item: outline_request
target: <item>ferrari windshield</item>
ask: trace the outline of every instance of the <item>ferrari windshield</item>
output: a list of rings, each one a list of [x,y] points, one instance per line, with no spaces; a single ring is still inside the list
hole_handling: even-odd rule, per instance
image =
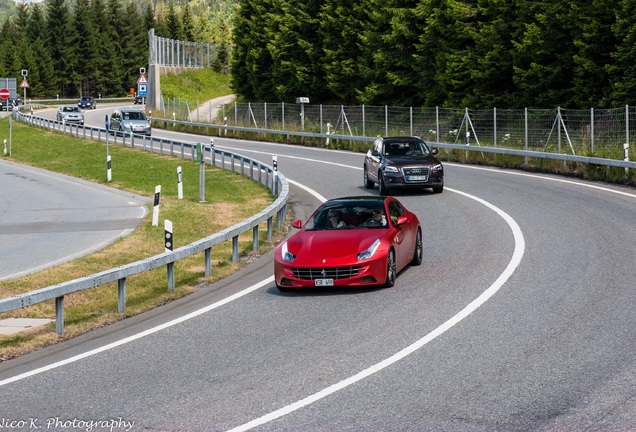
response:
[[[366,228],[385,228],[388,226],[385,208],[382,200],[377,200],[366,202],[341,202],[327,203],[319,208],[310,218],[306,223],[304,229],[307,230],[320,230]]]

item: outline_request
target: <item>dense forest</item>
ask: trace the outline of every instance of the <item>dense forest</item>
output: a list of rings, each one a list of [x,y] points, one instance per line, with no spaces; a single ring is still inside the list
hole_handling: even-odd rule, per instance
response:
[[[27,69],[29,86],[28,96],[34,98],[66,98],[84,95],[123,96],[136,84],[140,67],[147,67],[148,57],[148,30],[154,28],[157,35],[166,38],[223,44],[231,44],[231,17],[233,10],[232,2],[216,0],[209,2],[186,2],[182,7],[172,1],[163,3],[148,1],[144,3],[128,0],[48,0],[44,3],[19,4],[15,13],[5,19],[0,30],[0,77],[10,77],[21,78],[21,70]]]
[[[40,4],[21,4],[0,26],[0,76],[19,77],[21,69],[28,69],[31,97],[74,97],[81,94],[122,95],[135,85],[140,67],[146,66],[148,54],[147,32],[151,27],[162,37],[220,44],[232,44],[231,73],[235,92],[250,101],[293,101],[301,95],[316,103],[489,108],[556,108],[606,108],[633,104],[636,91],[636,0],[317,0],[82,0],[49,0]]]
[[[240,0],[233,22],[234,42],[231,72],[236,92],[253,101],[294,101],[297,96],[308,96],[312,103],[337,103],[408,106],[437,106],[483,108],[553,108],[559,106],[570,108],[611,107],[636,104],[636,0],[365,0]]]

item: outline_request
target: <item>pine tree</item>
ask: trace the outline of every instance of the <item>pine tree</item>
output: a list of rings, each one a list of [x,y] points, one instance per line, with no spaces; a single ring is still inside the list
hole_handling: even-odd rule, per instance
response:
[[[361,53],[360,44],[362,43],[360,36],[365,27],[364,16],[364,1],[348,0],[325,0],[321,8],[319,32],[320,42],[324,53],[323,66],[325,76],[326,86],[329,91],[328,99],[350,103],[356,103],[358,92],[364,89],[364,83],[359,79],[360,75],[358,64]]]
[[[272,24],[268,21],[273,11],[273,6],[270,0],[257,1],[251,0],[240,0],[235,18],[235,30],[233,34],[234,48],[231,64],[233,90],[249,100],[260,101],[272,100],[274,96],[274,85],[272,77],[273,59],[268,47],[269,38],[273,34],[269,29]]]
[[[65,97],[73,91],[73,68],[76,63],[73,52],[71,48],[71,29],[70,14],[64,0],[50,0],[47,4],[47,27],[46,25],[48,47],[56,74],[54,81],[56,83],[57,93],[60,97]]]
[[[606,66],[613,63],[611,54],[618,41],[612,30],[612,25],[615,21],[615,1],[601,0],[592,0],[587,2],[574,3],[571,19],[579,23],[580,29],[579,37],[573,41],[577,50],[573,59],[575,64],[573,82],[574,105],[581,108],[594,107],[609,107],[611,103],[610,95],[611,87]]]
[[[525,28],[518,39],[514,41],[515,48],[513,52],[514,81],[519,91],[517,99],[532,107],[573,106],[572,84],[574,76],[574,56],[576,52],[574,44],[576,33],[576,24],[569,19],[574,0],[566,0],[558,2],[527,2],[519,0],[520,21],[525,23]]]
[[[35,64],[27,66],[28,74],[28,80],[30,87],[27,93],[34,98],[52,98],[57,94],[56,82],[57,75],[55,71],[49,48],[49,44],[46,37],[46,33],[42,31],[46,26],[46,21],[42,10],[39,4],[33,4],[30,8],[29,20],[26,33],[30,46],[32,47]]]
[[[173,0],[169,0],[168,9],[166,16],[166,20],[168,33],[167,38],[177,40],[181,40],[182,34],[182,25],[177,14]]]
[[[634,104],[634,94],[636,94],[636,16],[634,12],[636,9],[636,0],[621,0],[616,10],[616,21],[612,27],[613,33],[618,41],[616,48],[611,54],[613,61],[606,66],[610,81],[612,106],[622,106]]]
[[[74,45],[77,58],[82,60],[77,62],[73,75],[79,86],[79,96],[86,95],[93,95],[97,90],[97,75],[100,71],[96,70],[97,60],[100,58],[93,18],[88,0],[76,0],[74,19]]]

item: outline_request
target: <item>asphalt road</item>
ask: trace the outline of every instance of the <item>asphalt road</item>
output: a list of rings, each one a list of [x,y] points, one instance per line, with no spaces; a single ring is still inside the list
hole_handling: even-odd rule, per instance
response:
[[[266,430],[277,431],[627,431],[636,430],[636,281],[635,253],[636,194],[633,189],[505,170],[447,164],[445,193],[404,193],[397,195],[420,219],[424,228],[424,264],[401,272],[394,288],[373,290],[327,290],[281,294],[273,285],[271,252],[237,274],[168,305],[30,355],[0,364],[0,419],[12,419],[16,430],[87,430],[88,422],[111,421],[91,430],[128,430],[183,431]],[[361,154],[216,138],[215,145],[269,161],[276,153],[280,170],[292,181],[292,208],[301,218],[323,198],[370,193],[362,187]]]
[[[0,280],[11,279],[51,267],[102,248],[135,229],[147,212],[146,206],[151,200],[147,198],[126,193],[97,184],[0,159]]]

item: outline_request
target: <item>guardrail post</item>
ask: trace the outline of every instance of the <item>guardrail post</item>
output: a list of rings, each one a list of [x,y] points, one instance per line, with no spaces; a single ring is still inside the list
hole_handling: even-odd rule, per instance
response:
[[[254,228],[253,226],[253,250],[254,252],[258,252],[259,248],[258,233],[258,226],[257,224]]]
[[[168,290],[173,293],[175,287],[174,268],[174,262],[171,262],[167,264],[167,268]]]
[[[118,311],[119,313],[123,313],[125,311],[126,307],[126,278],[124,277],[125,278],[118,279]]]
[[[64,330],[64,296],[60,296],[55,299],[56,319],[56,333],[61,336],[63,336]]]
[[[270,240],[273,238],[273,216],[267,219],[267,239]]]
[[[232,262],[237,263],[239,260],[239,253],[238,236],[234,236],[232,239]]]
[[[205,256],[205,276],[207,277],[211,276],[211,248],[206,248],[204,252]]]
[[[282,228],[283,222],[283,209],[280,209],[277,213],[277,228],[280,229]]]

